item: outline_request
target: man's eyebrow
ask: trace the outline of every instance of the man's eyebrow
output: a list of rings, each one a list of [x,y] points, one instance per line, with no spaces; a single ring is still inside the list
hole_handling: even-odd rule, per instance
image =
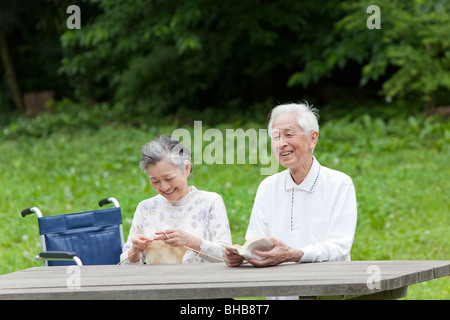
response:
[[[272,131],[281,132],[289,131],[293,131],[296,129],[290,126],[289,126],[287,127],[272,129]]]

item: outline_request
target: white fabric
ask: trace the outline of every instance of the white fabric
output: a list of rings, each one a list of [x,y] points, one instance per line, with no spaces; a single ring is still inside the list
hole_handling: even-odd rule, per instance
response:
[[[132,245],[132,240],[136,234],[143,234],[148,237],[153,238],[156,231],[172,228],[178,228],[184,231],[192,234],[202,239],[201,247],[201,251],[217,257],[222,258],[222,246],[217,242],[219,241],[231,244],[231,236],[229,224],[225,206],[222,197],[216,193],[199,190],[191,185],[190,191],[183,199],[174,202],[170,202],[162,196],[158,195],[149,199],[142,201],[137,207],[133,220],[129,235],[121,256],[121,260],[126,258]],[[218,260],[190,251],[187,251],[183,258],[183,263],[212,262],[218,262]],[[145,262],[145,252],[144,252],[139,263]]]

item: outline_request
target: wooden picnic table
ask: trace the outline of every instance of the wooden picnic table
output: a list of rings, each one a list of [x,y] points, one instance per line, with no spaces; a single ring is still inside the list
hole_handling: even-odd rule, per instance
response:
[[[0,276],[0,299],[207,299],[245,297],[288,296],[296,295],[302,298],[335,299],[353,298],[357,297],[371,299],[379,298],[386,299],[404,297],[408,286],[418,283],[449,275],[450,261],[350,261],[352,262],[292,263],[282,264],[274,267],[258,268],[246,264],[236,268],[230,268],[222,263],[212,263],[173,265],[113,265],[70,267],[35,267]]]

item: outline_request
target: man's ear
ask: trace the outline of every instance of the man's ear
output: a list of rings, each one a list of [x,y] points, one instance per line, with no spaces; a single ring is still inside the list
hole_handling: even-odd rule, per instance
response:
[[[314,150],[316,145],[318,141],[319,133],[316,131],[312,131],[310,134],[310,149],[313,150]]]

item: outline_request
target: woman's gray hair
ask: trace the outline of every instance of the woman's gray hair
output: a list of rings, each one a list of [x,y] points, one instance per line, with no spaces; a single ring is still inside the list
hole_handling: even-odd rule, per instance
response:
[[[188,148],[187,148],[177,140],[173,139],[169,136],[163,135],[161,137],[143,145],[141,149],[141,160],[139,164],[140,170],[146,171],[148,165],[155,164],[160,161],[164,160],[169,162],[173,164],[182,170],[184,170],[187,162],[191,160],[191,154]],[[192,166],[191,169],[192,172]]]
[[[280,105],[272,109],[268,126],[269,135],[272,137],[272,126],[275,119],[280,115],[287,112],[293,112],[297,113],[297,121],[298,125],[302,128],[305,133],[310,133],[311,131],[315,131],[319,132],[318,118],[319,118],[317,109],[311,106],[305,101],[305,103],[298,104],[294,103]]]

